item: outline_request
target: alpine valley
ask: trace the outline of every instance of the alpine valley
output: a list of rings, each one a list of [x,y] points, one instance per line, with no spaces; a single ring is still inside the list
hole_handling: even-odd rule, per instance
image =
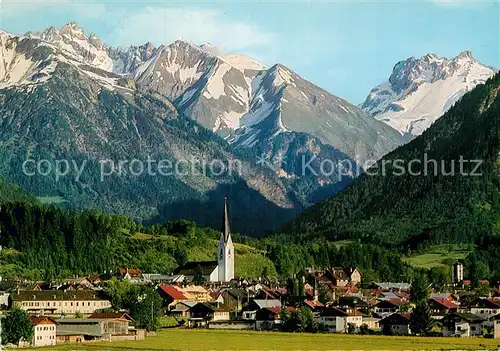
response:
[[[494,74],[494,69],[483,66],[466,53],[450,61],[430,55],[419,60],[409,59],[396,65],[389,81],[373,90],[365,102],[358,107],[320,88],[281,64],[267,66],[245,56],[226,53],[209,44],[196,45],[182,41],[156,46],[150,43],[125,48],[107,46],[94,34],[88,35],[73,22],[60,28],[51,27],[42,31],[16,35],[0,31],[0,175],[43,202],[56,203],[74,209],[97,208],[105,212],[122,214],[149,224],[183,218],[194,220],[201,225],[219,228],[218,212],[226,194],[229,198],[234,231],[255,236],[276,229],[313,204],[326,199],[343,189],[362,171],[369,160],[377,160],[408,141],[427,127],[467,91]],[[137,176],[130,167],[119,168],[119,160],[140,160],[144,162],[164,160],[181,166],[179,172],[166,176],[144,172]],[[49,159],[54,170],[56,160],[70,160],[69,175],[57,178],[53,172],[45,176],[29,176],[23,170],[24,160],[40,161]],[[422,105],[415,101],[416,95],[436,98],[426,118],[422,117]],[[115,172],[101,179],[102,160],[113,161]],[[220,174],[204,173],[203,162],[222,164]],[[315,172],[325,159],[332,166],[328,173]],[[452,79],[452,91],[436,95],[440,85],[449,86]],[[304,160],[312,160],[310,168],[304,169]],[[231,171],[230,164],[238,164],[237,172]],[[15,197],[17,188],[8,188]]]
[[[476,244],[498,257],[498,241],[500,234],[500,73],[496,75],[467,93],[428,129],[415,139],[385,156],[363,175],[359,177],[345,190],[329,200],[310,208],[286,228],[290,239],[305,242],[312,239],[325,238],[329,240],[357,240],[393,248],[406,254],[430,245],[457,243]]]

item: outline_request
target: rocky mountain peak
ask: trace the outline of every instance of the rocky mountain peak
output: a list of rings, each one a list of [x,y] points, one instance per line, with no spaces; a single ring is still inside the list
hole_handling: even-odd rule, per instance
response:
[[[468,60],[475,60],[473,56],[471,51],[467,50],[464,50],[466,51],[462,51],[458,56],[456,56],[455,60],[465,59]]]
[[[71,39],[87,40],[88,39],[83,29],[79,27],[78,26],[76,22],[70,22],[62,27],[59,31],[60,35],[69,37]]]
[[[43,31],[40,35],[40,38],[45,41],[51,42],[56,41],[61,39],[60,31],[56,28],[56,27],[52,26]]]
[[[478,84],[482,84],[495,73],[496,69],[484,65],[474,59],[471,51],[463,51],[455,57],[450,59],[432,54],[427,54],[419,58],[411,57],[396,64],[387,82],[374,88],[361,106],[364,110],[402,132],[419,135],[467,92],[474,88]]]
[[[220,56],[225,54],[225,52],[210,43],[205,43],[200,45],[200,48],[209,53],[215,56]]]

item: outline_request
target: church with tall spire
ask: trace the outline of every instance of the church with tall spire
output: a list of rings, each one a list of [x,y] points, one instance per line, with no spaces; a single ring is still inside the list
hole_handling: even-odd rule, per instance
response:
[[[193,280],[194,277],[197,271],[201,270],[203,277],[206,282],[228,282],[234,278],[234,247],[231,236],[227,202],[227,198],[225,198],[222,219],[221,233],[218,246],[217,255],[217,260],[211,261],[192,261],[178,267],[174,272],[174,274],[182,275],[189,280]]]
[[[234,246],[231,238],[229,220],[227,205],[227,198],[225,198],[221,232],[218,249],[218,269],[219,281],[223,281],[226,282],[232,280],[234,277]]]

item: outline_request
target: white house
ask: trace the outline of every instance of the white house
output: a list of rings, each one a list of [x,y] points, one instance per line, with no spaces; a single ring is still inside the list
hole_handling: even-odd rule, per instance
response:
[[[9,301],[10,293],[6,292],[0,292],[0,309],[8,309],[9,303]]]
[[[492,317],[498,315],[500,312],[500,299],[484,298],[479,298],[471,304],[470,308],[470,312],[483,318],[488,319],[484,325],[492,326]]]
[[[498,315],[494,317],[494,338],[496,339],[500,339],[500,315]]]
[[[364,314],[354,309],[347,310],[334,307],[322,309],[317,319],[318,321],[322,323],[328,328],[329,332],[340,333],[344,333],[348,332],[350,324],[356,329],[362,326],[363,322],[363,317],[367,317]]]
[[[59,314],[73,315],[77,313],[86,314],[91,314],[98,310],[106,309],[111,307],[111,303],[102,291],[86,290],[74,290],[70,291],[50,290],[44,291],[22,291],[10,295],[13,307],[19,308],[32,315],[61,315]]]
[[[482,335],[482,323],[484,322],[484,318],[474,314],[470,313],[452,313],[443,317],[442,321],[443,325],[442,331],[444,336],[456,336],[463,337],[478,336]]]
[[[43,317],[31,317],[31,321],[34,329],[34,332],[32,342],[32,346],[36,347],[45,346],[51,346],[56,345],[56,322],[51,318],[41,316]]]

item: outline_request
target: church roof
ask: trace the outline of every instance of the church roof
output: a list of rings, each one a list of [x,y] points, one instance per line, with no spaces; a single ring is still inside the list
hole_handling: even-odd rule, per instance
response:
[[[222,221],[222,226],[221,230],[224,236],[224,240],[225,244],[227,242],[230,235],[230,228],[228,212],[227,205],[227,196],[224,201],[224,209]]]
[[[190,275],[194,275],[198,267],[200,267],[203,275],[210,275],[218,266],[218,261],[192,261],[176,268],[174,274]]]

